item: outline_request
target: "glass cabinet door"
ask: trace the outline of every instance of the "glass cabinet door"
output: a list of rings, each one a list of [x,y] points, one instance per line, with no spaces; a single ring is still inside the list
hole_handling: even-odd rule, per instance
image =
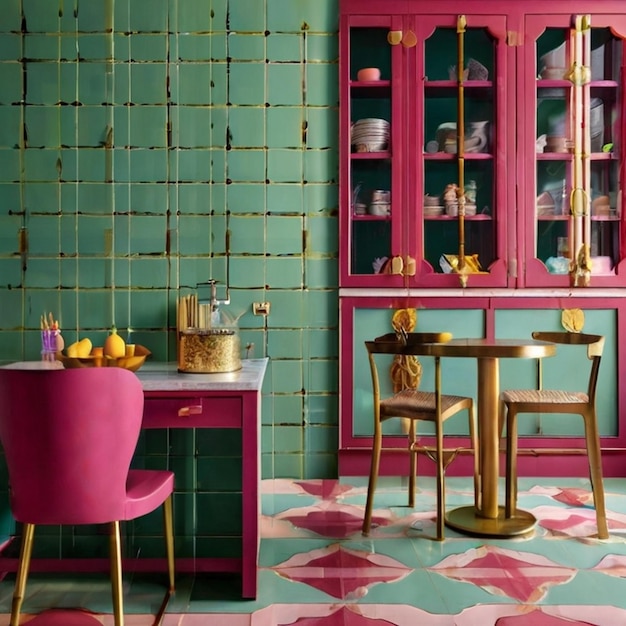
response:
[[[340,53],[340,98],[341,108],[340,131],[341,154],[340,165],[340,205],[341,285],[346,286],[391,286],[404,284],[404,275],[400,212],[402,208],[403,182],[402,161],[403,145],[402,100],[403,78],[402,71],[401,18],[392,16],[349,16],[341,26]]]
[[[468,275],[467,286],[507,285],[505,262],[507,207],[506,155],[515,148],[507,134],[507,108],[504,96],[508,79],[506,70],[505,19],[500,16],[415,16],[414,25],[418,39],[409,60],[409,106],[407,114],[408,148],[413,185],[405,204],[409,227],[407,231],[409,255],[418,259],[417,272],[411,283],[420,286],[458,287],[460,282],[457,270],[462,246]],[[461,192],[465,202],[465,215],[461,224],[459,206]],[[462,77],[456,70],[460,58],[463,66]],[[464,142],[458,141],[459,132],[463,132]]]
[[[624,176],[623,149],[624,129],[623,118],[624,38],[617,33],[626,34],[625,16],[528,16],[526,23],[525,73],[521,74],[519,93],[523,93],[524,136],[518,177],[524,181],[521,212],[525,274],[522,279],[526,286],[614,286],[626,284],[626,278],[620,268],[625,252],[622,194]]]

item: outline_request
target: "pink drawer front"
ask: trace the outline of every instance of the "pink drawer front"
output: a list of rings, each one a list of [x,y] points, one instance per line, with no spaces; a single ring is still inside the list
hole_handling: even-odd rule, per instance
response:
[[[144,405],[143,428],[191,428],[195,427],[210,428],[241,428],[242,422],[242,402],[240,397],[210,396],[186,397],[146,397]]]

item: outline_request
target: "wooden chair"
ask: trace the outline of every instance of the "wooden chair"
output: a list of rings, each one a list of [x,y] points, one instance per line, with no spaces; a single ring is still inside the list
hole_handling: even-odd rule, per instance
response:
[[[141,429],[144,399],[141,383],[133,372],[114,367],[80,369],[40,370],[0,368],[0,437],[8,468],[11,512],[22,525],[22,541],[10,620],[11,626],[18,626],[27,581],[35,527],[41,525],[108,524],[113,608],[115,626],[124,625],[120,522],[135,519],[163,506],[168,576],[168,585],[154,624],[160,624],[169,599],[174,592],[174,550],[172,514],[173,473],[168,470],[129,469]]]
[[[408,439],[409,465],[409,507],[413,507],[415,500],[415,481],[418,453],[423,452],[437,464],[437,540],[443,540],[445,504],[444,487],[444,474],[447,466],[462,448],[444,450],[443,424],[447,419],[463,410],[468,410],[471,443],[474,454],[474,480],[475,494],[479,493],[478,485],[479,475],[477,435],[477,427],[472,398],[460,396],[442,394],[440,358],[434,356],[434,391],[404,389],[386,398],[381,398],[380,380],[375,355],[395,355],[428,357],[428,344],[447,342],[453,337],[450,333],[442,332],[427,333],[408,333],[399,338],[393,333],[365,342],[368,353],[373,388],[374,426],[373,444],[366,506],[362,530],[365,536],[370,533],[374,494],[377,482],[382,448],[382,423],[391,418],[407,418],[409,422]],[[421,446],[416,437],[416,423],[420,420],[435,423],[436,446]]]
[[[534,339],[565,345],[581,346],[590,362],[587,391],[572,391],[544,389],[542,381],[543,375],[542,359],[537,359],[537,389],[525,390],[506,390],[501,393],[501,408],[500,425],[506,420],[507,427],[506,438],[506,493],[505,513],[508,518],[515,513],[517,498],[517,459],[518,445],[517,416],[521,413],[543,413],[569,415],[575,414],[583,417],[591,483],[596,513],[599,539],[608,538],[601,460],[601,452],[596,413],[596,392],[598,375],[604,343],[604,337],[599,335],[567,332],[532,332]]]

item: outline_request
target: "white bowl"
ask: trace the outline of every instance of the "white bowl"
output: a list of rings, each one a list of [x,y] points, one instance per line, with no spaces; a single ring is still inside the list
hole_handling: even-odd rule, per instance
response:
[[[376,216],[390,216],[390,203],[386,202],[372,202],[369,206],[369,214]]]

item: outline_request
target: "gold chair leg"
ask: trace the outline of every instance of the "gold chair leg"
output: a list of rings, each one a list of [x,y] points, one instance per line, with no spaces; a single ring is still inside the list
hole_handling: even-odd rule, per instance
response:
[[[115,626],[124,626],[123,601],[122,575],[121,552],[120,521],[115,521],[110,524],[109,546],[110,550],[110,571],[112,590],[112,595],[114,619]]]
[[[587,451],[591,484],[594,501],[599,539],[608,539],[609,535],[608,526],[606,516],[604,488],[603,483],[600,444],[595,415],[585,415],[584,417]]]
[[[473,405],[468,409],[469,413],[469,425],[470,437],[473,454],[473,474],[475,507],[479,512],[481,508],[481,497],[480,499],[481,489],[480,462],[480,451],[478,439],[478,434],[476,414]]]
[[[20,556],[13,597],[10,621],[10,626],[18,626],[20,618],[20,613],[25,594],[25,589],[29,571],[33,543],[35,524],[25,523],[22,530],[22,538],[20,552]]]
[[[437,520],[436,524],[437,530],[437,541],[444,541],[445,503],[444,467],[443,436],[443,424],[440,422],[436,424],[437,454],[436,465],[437,463]]]
[[[416,441],[416,425],[415,420],[410,420],[408,439],[409,453],[409,475],[408,498],[408,506],[413,509],[415,505],[416,476],[417,470],[417,452],[414,448]]]
[[[382,444],[382,433],[379,423],[376,427],[373,439],[373,445],[367,496],[362,532],[365,536],[369,535],[371,527],[371,521],[373,505],[373,500],[377,482]]]
[[[175,592],[175,572],[174,549],[173,518],[173,507],[172,496],[170,495],[165,501],[163,505],[164,525],[164,531],[166,542],[166,552],[168,567],[168,575],[169,589],[171,592]]]
[[[175,573],[174,550],[173,525],[172,500],[171,494],[164,502],[163,507],[164,532],[166,543],[166,550],[168,570],[168,587],[154,621],[152,626],[160,626],[170,599],[175,591]]]
[[[517,439],[518,435],[517,430],[517,417],[515,412],[509,408],[507,412],[506,454],[505,501],[505,518],[511,518],[515,514],[517,502],[517,454],[518,444]]]

